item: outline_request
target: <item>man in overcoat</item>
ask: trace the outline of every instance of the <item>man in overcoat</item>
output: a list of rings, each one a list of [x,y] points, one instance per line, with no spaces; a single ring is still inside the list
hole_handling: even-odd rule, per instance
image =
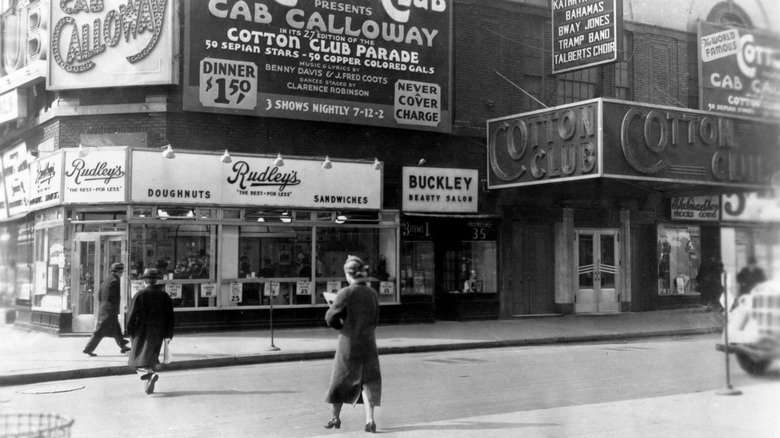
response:
[[[110,268],[111,272],[109,276],[102,282],[99,288],[99,299],[100,303],[99,308],[98,321],[96,329],[83,350],[84,353],[90,356],[97,356],[94,351],[104,336],[109,336],[113,337],[120,348],[120,353],[125,353],[131,350],[127,347],[128,341],[123,338],[121,329],[118,318],[120,312],[121,298],[121,278],[124,271],[124,265],[121,263],[113,263]]]
[[[349,285],[338,292],[325,317],[327,325],[340,331],[330,383],[326,396],[326,402],[332,404],[332,418],[324,427],[329,428],[340,428],[341,422],[339,417],[343,403],[364,403],[366,414],[365,432],[375,432],[374,407],[381,405],[382,382],[375,331],[379,318],[379,297],[377,292],[368,285],[367,273],[368,267],[361,259],[355,256],[349,256],[344,266],[345,275]]]
[[[156,269],[146,269],[141,278],[146,286],[136,294],[131,303],[128,313],[127,332],[131,339],[132,345],[128,365],[135,368],[145,386],[145,393],[150,394],[154,393],[155,384],[159,377],[156,371],[159,361],[159,354],[165,340],[173,338],[174,322],[174,313],[172,300],[157,282],[161,273]]]

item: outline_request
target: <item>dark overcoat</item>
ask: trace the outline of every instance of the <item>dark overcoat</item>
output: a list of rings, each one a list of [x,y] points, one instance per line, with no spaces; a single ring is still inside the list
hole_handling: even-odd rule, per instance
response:
[[[98,317],[98,321],[101,322],[109,318],[116,320],[116,315],[120,314],[121,292],[120,280],[112,273],[101,282],[99,289],[99,301],[100,303]]]
[[[158,285],[150,285],[137,293],[133,299],[128,310],[127,333],[131,338],[132,346],[129,355],[128,365],[135,367],[150,367],[159,364],[159,355],[164,339],[173,337],[174,323],[174,312],[171,297]]]
[[[379,301],[377,292],[365,284],[356,283],[339,291],[332,305],[327,312],[325,318],[329,326],[340,330],[330,383],[326,398],[326,403],[358,403],[362,390],[366,392],[369,402],[375,406],[381,406],[381,375],[375,333],[379,315]]]

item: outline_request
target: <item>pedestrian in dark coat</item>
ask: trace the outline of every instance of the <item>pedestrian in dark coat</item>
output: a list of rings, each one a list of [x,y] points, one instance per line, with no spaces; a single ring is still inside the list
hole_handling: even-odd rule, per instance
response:
[[[159,361],[159,354],[165,340],[172,340],[174,327],[174,313],[172,299],[157,283],[159,272],[155,269],[146,269],[141,278],[144,282],[146,287],[138,292],[132,300],[128,313],[127,333],[130,335],[132,344],[128,365],[134,367],[145,385],[146,394],[153,394],[155,385],[159,377],[156,372]]]
[[[375,332],[379,316],[379,304],[378,293],[367,284],[367,267],[359,257],[349,256],[344,266],[344,270],[349,286],[340,290],[325,317],[327,323],[330,327],[340,330],[330,383],[325,401],[332,404],[332,417],[325,428],[340,428],[341,422],[339,416],[343,403],[355,404],[361,402],[365,405],[366,415],[365,432],[375,432],[374,407],[381,405],[381,376]]]
[[[737,281],[740,288],[739,292],[740,296],[745,294],[749,294],[756,285],[767,280],[763,270],[758,265],[755,257],[751,256],[748,260],[748,265],[743,268],[737,275]]]
[[[121,300],[121,285],[120,281],[124,271],[124,265],[121,263],[113,263],[110,268],[111,272],[109,276],[102,282],[99,288],[99,308],[98,321],[96,329],[83,350],[84,353],[90,356],[97,356],[94,352],[103,337],[109,336],[113,337],[120,348],[120,353],[125,353],[130,350],[127,346],[128,342],[122,335],[122,331],[119,323],[118,316],[120,312]]]
[[[722,309],[719,300],[720,295],[722,294],[724,289],[722,283],[723,265],[719,259],[714,256],[709,256],[702,264],[699,269],[696,279],[699,286],[700,295],[702,304],[706,306],[710,310],[718,310]]]

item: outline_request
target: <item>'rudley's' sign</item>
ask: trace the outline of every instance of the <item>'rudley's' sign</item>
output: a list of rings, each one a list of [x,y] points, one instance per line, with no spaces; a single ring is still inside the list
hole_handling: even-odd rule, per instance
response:
[[[780,168],[780,155],[778,151],[778,123],[714,115],[710,112],[647,105],[607,99],[595,99],[523,114],[488,120],[488,182],[490,189],[602,177],[637,180],[673,182],[759,189],[768,187],[771,175]]]
[[[329,169],[322,168],[320,160],[302,159],[294,157],[285,157],[283,166],[275,166],[273,157],[247,155],[243,156],[233,155],[233,163],[223,164],[216,155],[197,152],[177,152],[174,160],[161,159],[159,151],[134,149],[131,156],[133,174],[130,198],[131,202],[150,202],[174,204],[199,204],[268,206],[340,209],[381,209],[382,170],[376,170],[371,162],[348,162],[334,161]],[[203,175],[215,175],[204,179]]]
[[[403,198],[402,207],[404,211],[415,212],[443,212],[474,213],[478,211],[478,171],[473,169],[432,168],[418,167],[404,167],[402,171],[403,175]]]

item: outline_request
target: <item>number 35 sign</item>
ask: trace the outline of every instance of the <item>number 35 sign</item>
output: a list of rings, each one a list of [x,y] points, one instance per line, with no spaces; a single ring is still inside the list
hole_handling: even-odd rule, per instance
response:
[[[200,63],[200,84],[199,99],[201,104],[206,107],[226,108],[252,110],[257,106],[257,83],[258,69],[254,63],[234,60],[227,60],[211,58],[205,58]]]

